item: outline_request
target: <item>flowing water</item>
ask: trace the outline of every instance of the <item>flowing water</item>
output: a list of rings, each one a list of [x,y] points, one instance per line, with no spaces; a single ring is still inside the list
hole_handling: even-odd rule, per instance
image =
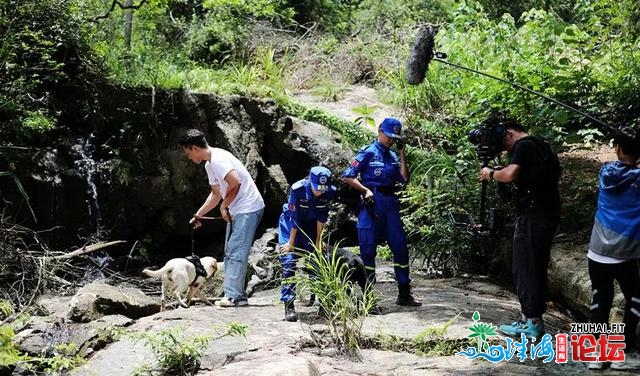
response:
[[[97,164],[93,157],[95,150],[95,145],[92,143],[96,140],[93,133],[84,140],[79,140],[79,143],[72,147],[79,159],[73,162],[77,169],[84,178],[86,183],[87,200],[86,200],[89,216],[92,220],[96,230],[100,230],[102,220],[100,212],[98,197],[98,192],[96,184],[96,178]]]

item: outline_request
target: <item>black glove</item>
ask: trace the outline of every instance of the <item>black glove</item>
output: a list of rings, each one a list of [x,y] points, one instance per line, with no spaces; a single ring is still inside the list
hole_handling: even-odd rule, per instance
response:
[[[405,143],[403,140],[397,140],[396,143],[396,149],[399,151],[404,149],[406,144]]]

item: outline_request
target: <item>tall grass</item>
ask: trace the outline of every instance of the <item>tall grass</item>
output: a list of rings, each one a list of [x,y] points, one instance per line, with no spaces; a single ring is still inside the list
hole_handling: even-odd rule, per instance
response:
[[[326,318],[329,329],[329,338],[332,344],[340,351],[346,354],[357,356],[361,345],[365,339],[362,332],[362,326],[367,313],[371,311],[377,300],[374,289],[368,289],[357,295],[355,293],[358,288],[349,279],[349,273],[351,273],[346,264],[340,261],[335,252],[337,248],[330,249],[326,254],[316,248],[308,254],[301,254],[300,257],[306,257],[306,267],[313,269],[313,276],[306,275],[297,275],[291,278],[289,282],[296,283],[300,291],[308,291],[316,296],[320,305],[320,310]]]

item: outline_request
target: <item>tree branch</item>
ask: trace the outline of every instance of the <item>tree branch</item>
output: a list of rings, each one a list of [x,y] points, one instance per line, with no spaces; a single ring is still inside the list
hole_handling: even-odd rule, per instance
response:
[[[58,260],[68,259],[77,256],[93,252],[110,246],[118,244],[125,243],[122,239],[117,241],[113,241],[94,244],[81,248],[69,253],[62,255],[52,257],[53,259]]]
[[[122,4],[119,0],[112,0],[112,3],[110,8],[105,14],[96,17],[91,20],[92,22],[96,22],[102,19],[107,19],[114,10],[117,5],[120,9],[126,10],[124,9],[132,9],[136,10],[146,3],[146,0],[141,0],[139,4],[137,5],[126,5]]]

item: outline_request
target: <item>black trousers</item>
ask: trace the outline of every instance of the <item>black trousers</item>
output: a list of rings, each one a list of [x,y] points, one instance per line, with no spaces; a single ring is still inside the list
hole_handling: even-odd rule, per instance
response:
[[[592,298],[589,321],[593,323],[608,323],[614,295],[614,280],[617,280],[619,284],[626,301],[623,322],[625,325],[624,333],[626,346],[625,352],[634,348],[636,344],[636,331],[640,318],[640,277],[638,264],[637,260],[629,260],[622,263],[614,264],[603,264],[589,259],[588,262],[589,273],[592,285]]]
[[[541,213],[530,213],[517,216],[513,240],[513,262],[512,267],[516,291],[521,307],[522,314],[527,318],[541,318],[546,309],[547,283],[547,271],[552,243],[559,221],[559,216]]]

